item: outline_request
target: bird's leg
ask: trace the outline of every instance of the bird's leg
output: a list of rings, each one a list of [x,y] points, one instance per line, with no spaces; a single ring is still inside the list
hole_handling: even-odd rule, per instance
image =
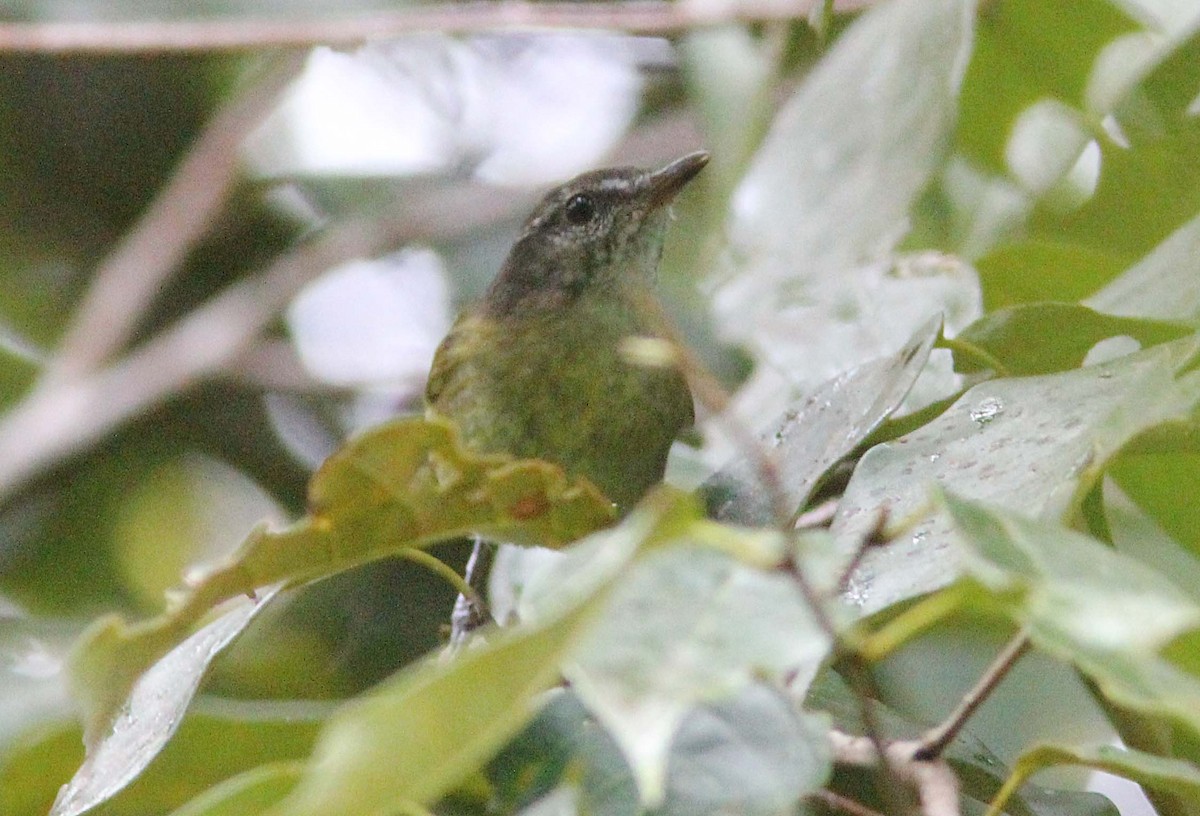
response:
[[[496,545],[477,537],[473,549],[466,566],[464,579],[473,592],[474,598],[461,593],[457,598],[451,616],[451,625],[450,646],[455,647],[462,646],[472,631],[491,621],[491,615],[483,598],[496,550]]]

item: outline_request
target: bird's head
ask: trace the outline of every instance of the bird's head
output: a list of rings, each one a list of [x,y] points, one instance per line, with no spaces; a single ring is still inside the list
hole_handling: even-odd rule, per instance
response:
[[[485,300],[486,308],[495,314],[567,305],[590,292],[611,292],[628,279],[649,279],[655,272],[661,255],[667,220],[667,206],[684,186],[708,163],[709,154],[697,151],[654,171],[623,166],[584,173],[549,192],[529,217]]]

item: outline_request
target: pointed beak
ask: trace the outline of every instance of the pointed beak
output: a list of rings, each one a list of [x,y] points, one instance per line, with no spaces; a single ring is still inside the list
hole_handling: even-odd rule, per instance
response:
[[[697,151],[684,156],[653,172],[648,175],[648,203],[651,210],[667,205],[674,199],[681,189],[701,171],[709,161],[711,155],[704,151]]]

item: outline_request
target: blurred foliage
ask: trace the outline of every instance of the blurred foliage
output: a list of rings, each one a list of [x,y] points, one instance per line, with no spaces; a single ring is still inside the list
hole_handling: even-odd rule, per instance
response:
[[[735,391],[732,408],[775,455],[787,512],[832,500],[830,529],[784,536],[755,452],[705,425],[706,448],[681,454],[668,474],[693,484],[732,457],[697,497],[664,487],[615,524],[603,499],[546,464],[468,455],[445,426],[411,418],[353,433],[419,403],[420,383],[325,384],[302,366],[281,309],[302,284],[341,262],[414,243],[438,253],[450,294],[414,287],[401,268],[392,282],[433,316],[410,336],[440,327],[442,301],[475,297],[500,261],[532,190],[486,186],[469,175],[508,147],[479,137],[461,67],[481,55],[520,58],[532,36],[472,51],[467,38],[423,64],[435,38],[397,48],[383,85],[411,84],[460,153],[405,173],[264,173],[251,158],[226,189],[215,164],[202,169],[221,202],[198,241],[163,231],[150,245],[182,262],[155,270],[148,303],[106,305],[130,338],[81,371],[62,365],[104,266],[161,197],[187,213],[196,199],[172,199],[171,176],[259,79],[267,52],[57,56],[0,54],[0,451],[35,451],[25,470],[0,455],[0,814],[102,814],[549,813],[827,813],[826,790],[889,812],[897,793],[837,750],[829,732],[866,733],[850,653],[872,663],[882,735],[910,741],[953,708],[1005,636],[1025,630],[1038,654],[1010,676],[945,753],[965,812],[1076,816],[1117,812],[1104,796],[1037,787],[1028,778],[1058,765],[1100,769],[1141,783],[1150,803],[1122,807],[1124,816],[1200,814],[1200,337],[1200,5],[1167,1],[885,0],[827,19],[713,26],[672,37],[604,41],[637,112],[612,154],[648,165],[705,143],[714,161],[679,204],[663,266],[664,296],[699,353]],[[474,534],[563,551],[547,563],[523,550],[491,588],[507,600],[509,624],[453,657],[438,650],[454,591],[427,556],[461,567],[463,538]],[[173,4],[13,5],[5,18],[146,21],[179,16]],[[348,13],[343,6],[279,1],[196,5],[228,22],[279,14]],[[47,393],[106,419],[97,433],[73,436],[55,411],[30,412]],[[144,403],[148,379],[189,376]],[[264,320],[247,324],[259,298],[274,304]],[[164,353],[157,368],[136,365],[144,353]]]

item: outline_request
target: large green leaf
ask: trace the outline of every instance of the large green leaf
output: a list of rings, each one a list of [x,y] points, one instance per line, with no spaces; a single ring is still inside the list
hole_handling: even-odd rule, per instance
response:
[[[979,307],[975,273],[950,259],[921,257],[898,262],[891,253],[913,204],[945,156],[953,126],[959,82],[972,45],[973,5],[955,0],[898,0],[873,6],[853,23],[807,76],[776,119],[732,199],[728,262],[715,276],[714,310],[724,336],[746,346],[771,366],[755,372],[761,380],[742,399],[764,401],[754,407],[755,415],[771,417],[784,409],[789,386],[814,386],[849,368],[893,351],[939,311],[954,329],[974,318]],[[785,380],[768,381],[767,372],[785,372]]]
[[[308,768],[293,791],[269,813],[273,816],[349,816],[395,812],[410,803],[429,804],[477,769],[534,715],[537,696],[557,680],[562,662],[584,634],[616,582],[640,550],[670,535],[679,511],[679,498],[665,491],[655,495],[620,526],[586,540],[571,550],[572,572],[557,583],[553,599],[546,599],[536,614],[510,629],[489,635],[490,641],[448,660],[435,656],[401,673],[335,715],[321,735]]]
[[[1105,771],[1134,780],[1148,787],[1189,799],[1194,803],[1200,803],[1200,770],[1190,763],[1110,746],[1091,746],[1085,747],[1054,745],[1039,745],[1022,754],[1014,766],[1012,775],[994,805],[1002,805],[1010,793],[1020,787],[1030,776],[1044,769],[1066,765],[1078,765]],[[1179,812],[1196,812],[1196,808],[1192,807]]]
[[[1035,516],[1070,519],[1110,458],[1139,433],[1169,420],[1188,417],[1200,399],[1200,374],[1184,372],[1196,353],[1196,341],[1188,338],[1083,369],[1045,376],[993,380],[970,389],[937,419],[916,431],[871,449],[861,460],[840,503],[832,529],[844,549],[852,550],[877,522],[881,510],[912,525],[906,537],[868,552],[849,586],[848,596],[865,614],[952,582],[962,569],[951,523],[928,504],[931,484],[943,484],[965,497],[984,500]]]
[[[803,506],[815,486],[830,467],[850,453],[899,407],[924,368],[942,323],[937,317],[920,328],[903,348],[891,355],[867,362],[821,385],[797,407],[788,411],[770,439],[779,473],[780,486],[790,503],[789,512]],[[742,456],[711,477],[701,488],[711,517],[740,524],[770,526],[776,523],[774,506],[751,457]]]
[[[764,684],[751,684],[731,698],[695,708],[683,721],[671,747],[664,804],[660,812],[666,816],[695,816],[731,813],[765,816],[790,812],[803,796],[823,786],[831,768],[825,718],[797,711],[792,698]]]
[[[748,566],[721,552],[688,545],[686,533],[672,549],[650,554],[615,591],[612,603],[565,670],[574,690],[609,730],[625,753],[649,803],[659,803],[664,793],[667,758],[671,743],[686,715],[698,703],[722,699],[760,678],[780,679],[794,673],[799,688],[812,676],[830,648],[829,637],[816,625],[793,581],[785,575]]]
[[[1147,319],[1127,318],[1104,314],[1073,303],[1044,302],[1017,306],[992,312],[967,327],[948,344],[955,352],[955,369],[963,374],[985,370],[997,364],[1004,369],[995,373],[1007,376],[1043,374],[1072,369],[1081,366],[1090,349],[1105,338],[1128,335],[1147,347],[1183,337],[1193,332],[1189,326]]]
[[[275,533],[260,529],[226,562],[199,579],[179,606],[159,618],[131,625],[113,617],[101,620],[90,630],[74,656],[73,676],[93,752],[114,737],[116,712],[141,675],[175,647],[180,658],[156,667],[161,674],[146,690],[161,703],[157,714],[174,713],[160,720],[138,721],[139,711],[128,714],[139,724],[131,738],[146,749],[163,744],[212,657],[249,622],[250,615],[216,622],[222,635],[194,651],[186,643],[196,623],[216,604],[275,582],[312,580],[370,560],[473,532],[509,541],[558,546],[612,521],[612,506],[587,482],[570,483],[559,468],[542,462],[516,462],[500,456],[482,457],[466,452],[447,423],[406,419],[367,433],[330,458],[311,481],[309,517],[291,528]],[[123,744],[114,749],[123,766],[141,765],[153,752],[136,759]],[[108,767],[97,782],[102,786],[121,775]]]
[[[968,552],[963,567],[984,596],[971,603],[992,603],[1023,625],[1036,646],[1072,663],[1093,680],[1104,695],[1118,705],[1145,714],[1164,717],[1200,735],[1200,679],[1160,656],[1167,645],[1200,629],[1200,605],[1161,574],[1091,538],[1044,521],[947,495],[944,502]]]

